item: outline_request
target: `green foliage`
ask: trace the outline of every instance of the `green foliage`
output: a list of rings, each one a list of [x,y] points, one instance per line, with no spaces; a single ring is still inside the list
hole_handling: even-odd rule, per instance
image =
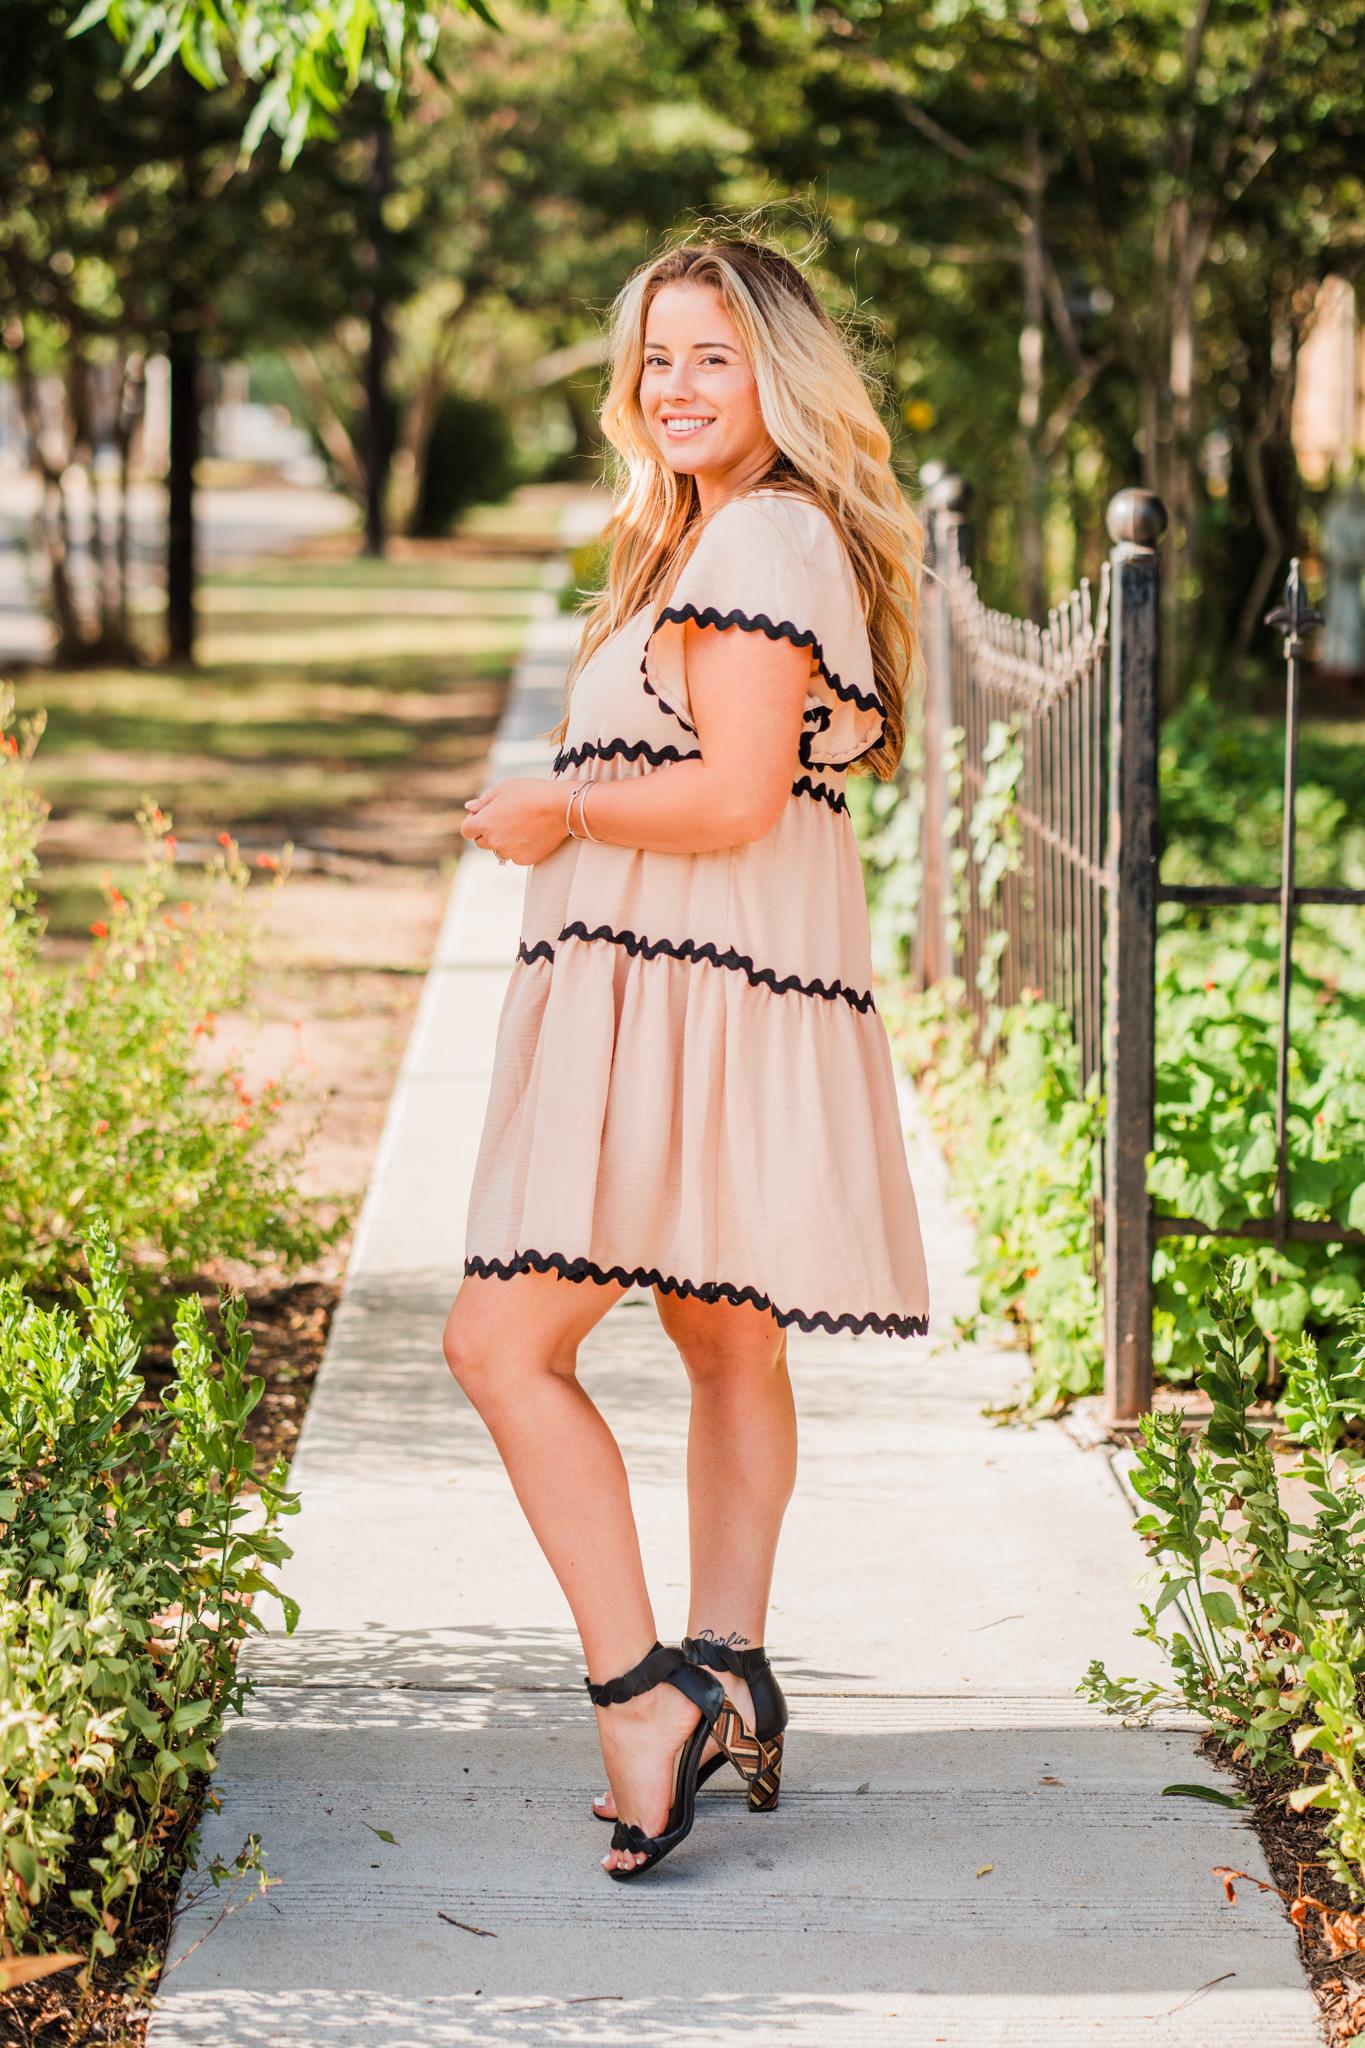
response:
[[[1303,505],[1285,399],[1319,279],[1339,260],[1344,225],[1360,215],[1359,126],[1363,92],[1356,0],[1291,11],[1249,5],[1191,10],[1186,0],[1098,1],[1083,8],[1053,0],[1022,10],[983,0],[928,7],[906,0],[818,11],[809,36],[781,5],[751,0],[741,7],[656,9],[652,31],[672,46],[679,73],[745,133],[750,171],[784,193],[818,192],[823,269],[836,280],[887,381],[886,417],[907,476],[931,457],[965,473],[977,490],[979,557],[989,567],[988,601],[1043,622],[1046,591],[1096,574],[1109,496],[1137,480],[1161,492],[1190,545],[1167,592],[1180,614],[1180,681],[1215,675],[1223,702],[1248,660],[1269,585]],[[1016,259],[1021,232],[1031,237],[1042,312],[1029,337]],[[1186,393],[1173,387],[1171,337],[1186,326],[1201,375]]]
[[[241,1296],[224,1297],[222,1347],[212,1341],[198,1296],[184,1298],[175,1317],[174,1377],[157,1411],[143,1408],[136,1333],[125,1304],[126,1279],[104,1215],[92,1211],[83,1232],[89,1283],[74,1282],[81,1310],[43,1308],[27,1298],[13,1274],[0,1279],[0,1615],[0,1908],[8,1941],[21,1947],[53,1893],[69,1885],[73,1844],[98,1840],[100,1852],[85,1859],[94,1882],[68,1890],[69,1902],[90,1920],[90,1958],[112,1954],[143,1879],[184,1849],[226,1714],[239,1712],[252,1682],[236,1668],[236,1649],[249,1631],[264,1627],[251,1602],[276,1590],[266,1572],[291,1554],[278,1532],[279,1519],[298,1510],[282,1461],[258,1476],[245,1425],[264,1388],[246,1369],[251,1344]],[[295,1602],[281,1598],[288,1631],[298,1621]]]
[[[916,940],[922,883],[921,847],[923,804],[922,739],[918,729],[912,727],[904,756],[894,777],[884,780],[866,776],[849,776],[847,797],[860,848],[868,907],[874,964],[878,973],[893,978],[909,972]]]
[[[960,984],[947,983],[923,996],[892,988],[880,998],[889,1029],[924,1098],[975,1224],[983,1308],[1021,1321],[1032,1353],[1031,1408],[1042,1410],[1099,1386],[1102,1375],[1102,1299],[1092,1274],[1096,1212],[1102,1197],[1099,1146],[1104,1105],[1093,1080],[1083,1094],[1069,1020],[1057,1007],[1031,999],[1004,1013],[994,1065],[981,1058]],[[1263,962],[1244,959],[1224,987],[1190,986],[1178,968],[1164,970],[1157,983],[1156,1143],[1148,1181],[1159,1210],[1216,1225],[1271,1213],[1275,1169],[1273,991]],[[1365,1033],[1360,1005],[1300,975],[1295,993],[1313,1027],[1298,1030],[1293,1064],[1289,1154],[1292,1211],[1306,1219],[1334,1217],[1359,1227],[1365,1181],[1365,1084],[1359,1052]],[[1290,1242],[1282,1252],[1267,1242],[1248,1246],[1243,1263],[1260,1334],[1280,1344],[1308,1330],[1333,1354],[1342,1315],[1365,1291],[1365,1255],[1348,1245]],[[1233,1241],[1211,1237],[1158,1238],[1154,1259],[1154,1363],[1164,1379],[1188,1382],[1200,1367],[1199,1307]]]
[[[76,1240],[82,1225],[98,1208],[131,1261],[129,1304],[140,1326],[152,1322],[165,1281],[202,1271],[218,1258],[273,1259],[290,1268],[314,1259],[349,1226],[347,1206],[324,1226],[294,1185],[317,1123],[285,1147],[275,1145],[274,1120],[294,1086],[288,1074],[251,1093],[235,1061],[213,1075],[200,1067],[197,1042],[214,1031],[218,1013],[247,1004],[256,963],[254,922],[245,897],[251,876],[230,836],[208,866],[200,902],[173,891],[175,844],[170,817],[145,800],[139,813],[144,863],[126,893],[106,880],[107,915],[92,924],[92,944],[79,966],[49,966],[43,954],[44,921],[37,907],[38,841],[47,810],[27,774],[42,727],[41,714],[11,732],[12,693],[0,693],[0,1271],[51,1296],[68,1288],[77,1269]],[[288,870],[271,857],[276,888]]]
[[[1202,687],[1162,723],[1160,746],[1161,822],[1164,878],[1173,882],[1203,882],[1213,878],[1232,884],[1261,884],[1278,877],[1282,824],[1284,716],[1231,715],[1213,691]],[[1365,884],[1365,740],[1358,725],[1309,721],[1300,730],[1296,816],[1298,844],[1297,877],[1301,883]],[[1313,908],[1305,914],[1310,931],[1322,915]]]
[[[955,1177],[976,1216],[983,1305],[1021,1320],[1034,1356],[1030,1406],[1042,1408],[1099,1385],[1102,1368],[1102,1301],[1090,1278],[1099,1186],[1099,1096],[1082,1099],[1068,1022],[1059,1009],[1030,1001],[1001,1016],[992,1005],[978,1044],[957,986],[918,996],[893,986],[881,1001],[953,1162]],[[1156,986],[1156,1131],[1148,1184],[1159,1213],[1191,1218],[1209,1229],[1272,1216],[1276,1158],[1275,1089],[1279,1003],[1278,930],[1255,908],[1210,917],[1169,907],[1160,937]],[[1302,911],[1291,988],[1288,1149],[1291,1215],[1365,1228],[1365,977],[1355,963],[1358,910]],[[1228,717],[1199,695],[1164,723],[1161,762],[1166,875],[1172,879],[1263,881],[1278,868],[1284,728],[1270,720]],[[1356,1246],[1293,1242],[1242,1246],[1259,1330],[1279,1345],[1307,1330],[1333,1353],[1342,1315],[1365,1291],[1365,1255]],[[1300,872],[1352,882],[1365,874],[1365,746],[1309,726],[1300,741]],[[1199,1307],[1234,1239],[1159,1237],[1154,1256],[1154,1361],[1162,1378],[1189,1382],[1199,1366]],[[959,921],[972,866],[981,901],[1019,860],[1017,734],[993,726],[986,774],[953,875],[954,905]],[[890,784],[890,808],[862,838],[870,901],[882,886],[881,846],[891,844],[902,808]],[[947,769],[954,803],[961,789],[960,732],[948,734]],[[1000,956],[982,961],[981,988],[993,993]],[[983,1060],[999,1034],[998,1061]]]
[[[1096,1272],[1092,1195],[1098,1179],[1102,1104],[1094,1083],[1081,1090],[1076,1053],[1065,1018],[1053,1006],[1031,999],[1004,1014],[995,1064],[988,1070],[980,1053],[961,982],[947,982],[919,997],[903,987],[880,992],[879,999],[896,1050],[911,1072],[952,1165],[954,1184],[974,1218],[981,1303],[987,1314],[1016,1316],[1028,1335],[1032,1373],[1029,1409],[1043,1412],[1095,1385],[1102,1368],[1102,1303]]]
[[[123,48],[122,72],[139,90],[176,61],[207,91],[227,85],[229,62],[261,87],[241,141],[248,158],[267,131],[282,138],[284,162],[293,162],[308,135],[333,136],[337,112],[363,83],[379,90],[390,113],[400,98],[410,69],[417,63],[436,64],[441,12],[426,0],[333,0],[333,4],[302,7],[285,0],[183,0],[169,7],[164,0],[86,0],[68,30],[74,37],[104,22]],[[461,0],[461,4],[488,21],[492,19],[484,0]]]
[[[1157,1141],[1148,1183],[1159,1212],[1191,1217],[1209,1227],[1272,1215],[1276,1160],[1275,1080],[1278,1004],[1277,963],[1263,954],[1225,947],[1223,972],[1193,986],[1182,967],[1166,966],[1158,976]],[[1293,976],[1288,1164],[1291,1215],[1301,1219],[1365,1226],[1365,1003],[1302,971]],[[1259,1328],[1277,1343],[1313,1328],[1322,1338],[1365,1287],[1365,1257],[1357,1247],[1289,1242],[1283,1251],[1258,1243],[1246,1257]],[[1213,1240],[1161,1237],[1153,1260],[1157,1294],[1154,1339],[1156,1361],[1171,1378],[1189,1379],[1198,1361],[1191,1332],[1192,1310],[1208,1287]]]
[[[1325,1810],[1329,1860],[1355,1899],[1365,1898],[1365,1798],[1360,1783],[1365,1737],[1358,1701],[1365,1672],[1365,1459],[1357,1435],[1365,1417],[1365,1312],[1355,1308],[1341,1319],[1329,1357],[1309,1339],[1292,1346],[1283,1406],[1286,1429],[1301,1455],[1283,1472],[1274,1455],[1271,1426],[1250,1417],[1264,1370],[1264,1343],[1250,1290],[1256,1276],[1244,1258],[1217,1261],[1203,1310],[1197,1388],[1210,1404],[1209,1422],[1191,1433],[1176,1410],[1144,1414],[1132,1484],[1147,1508],[1135,1524],[1151,1556],[1155,1591],[1134,1634],[1159,1646],[1172,1672],[1172,1688],[1111,1676],[1100,1659],[1093,1662],[1077,1690],[1107,1709],[1145,1720],[1158,1705],[1183,1704],[1208,1717],[1221,1740],[1275,1775],[1293,1773],[1297,1759],[1316,1749],[1330,1771],[1289,1791],[1289,1804]],[[1312,1520],[1297,1520],[1286,1495],[1287,1482],[1302,1483],[1315,1506]]]
[[[462,513],[474,504],[500,500],[512,489],[518,474],[510,423],[503,408],[496,402],[449,389],[439,401],[425,447],[422,475],[411,524],[414,535],[437,538],[450,532]]]

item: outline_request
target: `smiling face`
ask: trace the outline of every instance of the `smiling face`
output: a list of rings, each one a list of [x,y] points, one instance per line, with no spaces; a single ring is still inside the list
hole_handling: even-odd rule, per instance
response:
[[[658,289],[648,309],[639,399],[645,423],[663,461],[674,471],[693,474],[704,513],[769,467],[777,452],[762,418],[757,387],[738,334],[719,294],[710,286],[670,284]]]

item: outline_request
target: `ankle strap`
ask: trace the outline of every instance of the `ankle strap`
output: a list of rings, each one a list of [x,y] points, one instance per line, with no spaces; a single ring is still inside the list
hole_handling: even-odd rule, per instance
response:
[[[714,1670],[724,1670],[747,1680],[770,1669],[766,1649],[762,1646],[753,1646],[740,1651],[711,1637],[683,1637],[682,1650],[688,1660]]]
[[[678,1648],[663,1645],[656,1641],[652,1649],[631,1670],[598,1686],[585,1676],[584,1682],[593,1704],[605,1706],[624,1702],[649,1690],[666,1680],[688,1661]]]

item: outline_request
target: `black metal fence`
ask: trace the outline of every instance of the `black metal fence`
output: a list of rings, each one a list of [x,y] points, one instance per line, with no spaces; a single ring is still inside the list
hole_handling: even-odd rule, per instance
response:
[[[1365,1243],[1365,1232],[1292,1218],[1287,1147],[1291,969],[1295,915],[1302,904],[1361,904],[1365,891],[1295,884],[1295,815],[1300,689],[1305,637],[1318,617],[1306,607],[1297,559],[1291,566],[1283,601],[1266,619],[1283,633],[1287,672],[1284,825],[1280,881],[1273,887],[1161,885],[1158,872],[1159,555],[1167,515],[1159,499],[1142,489],[1121,490],[1107,508],[1111,548],[1095,592],[1084,579],[1042,628],[984,606],[971,570],[970,488],[947,474],[930,491],[923,873],[917,968],[924,984],[954,972],[965,981],[987,1058],[1001,1012],[1031,989],[1068,1015],[1083,1084],[1098,1075],[1106,1104],[1093,1242],[1104,1295],[1105,1402],[1112,1419],[1130,1419],[1150,1405],[1152,1386],[1152,1254],[1156,1235]],[[1147,1191],[1147,1159],[1154,1145],[1157,903],[1280,905],[1280,1001],[1276,1115],[1278,1163],[1272,1216],[1209,1228],[1192,1218],[1157,1215]]]

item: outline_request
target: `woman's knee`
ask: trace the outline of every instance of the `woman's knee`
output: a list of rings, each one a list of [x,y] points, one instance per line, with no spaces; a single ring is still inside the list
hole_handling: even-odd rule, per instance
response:
[[[442,1349],[449,1372],[476,1408],[483,1412],[501,1401],[521,1397],[537,1379],[574,1374],[575,1360],[571,1354],[565,1358],[542,1351],[524,1341],[509,1342],[506,1334],[481,1328],[477,1319],[461,1317],[453,1309],[443,1332]]]
[[[785,1332],[776,1327],[770,1336],[747,1333],[742,1341],[737,1341],[733,1332],[691,1330],[678,1346],[688,1378],[694,1387],[757,1385],[761,1387],[768,1385],[786,1364]]]

